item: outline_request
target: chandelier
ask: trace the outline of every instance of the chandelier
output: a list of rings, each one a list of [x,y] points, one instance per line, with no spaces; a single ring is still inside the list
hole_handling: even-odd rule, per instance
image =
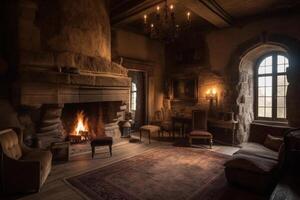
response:
[[[155,13],[154,15],[150,15],[144,14],[143,18],[144,20],[144,32],[152,38],[161,40],[165,42],[172,42],[179,37],[180,33],[181,32],[189,28],[191,24],[191,14],[188,10],[186,13],[186,21],[184,24],[180,24],[180,25],[176,23],[175,12],[175,8],[173,4],[168,5],[168,4],[167,0],[165,0],[165,2],[163,8],[161,8],[158,4],[156,7]]]

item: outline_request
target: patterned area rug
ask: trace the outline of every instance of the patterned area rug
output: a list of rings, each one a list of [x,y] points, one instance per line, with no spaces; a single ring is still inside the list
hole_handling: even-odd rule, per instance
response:
[[[225,155],[205,150],[178,147],[176,148],[159,148],[110,165],[84,174],[67,179],[68,182],[90,199],[103,200],[133,200],[137,199],[154,200],[154,199],[165,200],[206,199],[222,199],[227,184],[224,175],[224,169],[223,165],[230,157]]]

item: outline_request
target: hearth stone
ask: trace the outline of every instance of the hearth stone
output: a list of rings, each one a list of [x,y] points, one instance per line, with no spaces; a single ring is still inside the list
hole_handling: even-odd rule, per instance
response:
[[[63,107],[63,105],[53,104],[51,105],[43,105],[41,108],[41,117],[40,122],[38,126],[39,127],[36,135],[39,140],[40,140],[41,144],[41,148],[48,148],[52,143],[65,141],[66,136],[62,123],[61,119],[61,115]]]
[[[120,140],[121,138],[121,134],[119,126],[116,121],[115,123],[114,121],[114,123],[105,124],[105,135],[113,138],[114,140],[114,142],[116,142]]]

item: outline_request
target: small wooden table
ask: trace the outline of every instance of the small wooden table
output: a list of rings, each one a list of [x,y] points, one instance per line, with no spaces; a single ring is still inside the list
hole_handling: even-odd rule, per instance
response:
[[[214,127],[226,129],[225,130],[227,134],[230,129],[232,144],[230,145],[234,146],[235,144],[235,139],[237,126],[238,122],[234,120],[227,121],[223,120],[213,119],[208,119],[208,126],[210,127]]]
[[[54,162],[55,161],[69,161],[70,157],[70,142],[66,141],[68,142],[53,142],[50,147],[51,152],[52,152]]]
[[[140,141],[142,141],[142,132],[146,132],[148,134],[149,144],[151,143],[151,134],[157,132],[158,134],[158,136],[160,136],[161,130],[159,126],[153,125],[143,125],[145,126],[141,126],[139,130],[140,132]]]
[[[192,123],[192,117],[188,116],[173,116],[172,119],[172,126],[173,138],[175,138],[175,125],[176,123],[181,124],[181,129],[180,134],[183,136],[185,136],[185,131],[186,125],[188,125]]]

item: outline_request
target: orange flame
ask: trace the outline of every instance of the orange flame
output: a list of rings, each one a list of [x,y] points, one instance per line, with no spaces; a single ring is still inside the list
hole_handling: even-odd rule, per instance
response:
[[[81,111],[77,113],[77,122],[74,129],[74,134],[76,135],[80,135],[80,132],[83,131],[88,131],[88,120],[85,116],[83,111]]]

